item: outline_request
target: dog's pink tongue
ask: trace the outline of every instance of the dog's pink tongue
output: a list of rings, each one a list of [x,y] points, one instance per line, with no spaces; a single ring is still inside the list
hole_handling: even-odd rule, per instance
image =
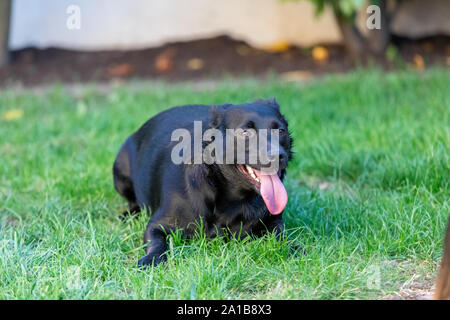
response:
[[[277,215],[281,213],[285,207],[288,199],[286,190],[283,184],[279,178],[277,173],[271,174],[266,174],[261,171],[258,177],[260,180],[261,185],[260,192],[263,199],[265,203],[271,214]]]

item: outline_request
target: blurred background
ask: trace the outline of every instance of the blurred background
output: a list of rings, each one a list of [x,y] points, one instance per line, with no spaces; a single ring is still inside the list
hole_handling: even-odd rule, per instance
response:
[[[376,64],[385,69],[410,68],[421,70],[434,65],[450,67],[450,0],[381,0],[377,1],[345,0],[338,1],[328,0],[234,0],[222,1],[200,0],[95,0],[0,0],[0,87],[26,86],[60,82],[67,83],[93,81],[120,81],[130,79],[161,79],[173,81],[208,79],[226,76],[230,77],[249,76],[262,77],[275,74],[288,81],[301,81],[316,75],[345,72],[359,66]],[[376,4],[380,10],[380,29],[371,30],[366,26],[373,12],[366,12],[369,4]]]

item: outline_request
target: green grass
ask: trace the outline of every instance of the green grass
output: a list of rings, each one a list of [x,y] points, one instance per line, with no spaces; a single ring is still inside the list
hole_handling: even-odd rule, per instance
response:
[[[20,119],[0,122],[0,299],[212,299],[242,298],[279,299],[350,299],[381,298],[398,292],[412,283],[432,283],[441,254],[444,229],[449,212],[450,74],[448,70],[432,70],[425,73],[406,72],[390,74],[371,69],[343,76],[332,76],[303,85],[288,84],[273,80],[262,82],[251,80],[236,82],[226,80],[209,89],[188,85],[149,84],[147,90],[136,90],[126,85],[103,94],[90,85],[77,97],[59,86],[44,94],[34,95],[30,92],[0,91],[0,117],[12,108],[25,111]],[[147,219],[145,215],[121,223],[116,217],[127,205],[113,189],[111,168],[115,155],[124,139],[152,115],[170,106],[194,103],[238,103],[271,96],[276,96],[288,120],[295,139],[295,159],[289,166],[287,183],[289,201],[284,215],[290,241],[296,242],[306,251],[306,255],[290,255],[285,246],[276,242],[273,236],[243,242],[205,239],[201,234],[195,240],[185,241],[177,233],[170,238],[169,263],[140,273],[134,267],[139,257],[143,256],[142,239]]]

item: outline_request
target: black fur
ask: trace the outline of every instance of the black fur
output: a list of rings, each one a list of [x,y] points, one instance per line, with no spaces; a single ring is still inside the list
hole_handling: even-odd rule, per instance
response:
[[[113,169],[115,187],[119,194],[128,200],[129,210],[125,214],[138,212],[142,209],[150,209],[152,214],[145,232],[144,241],[147,245],[146,256],[139,260],[138,265],[156,265],[166,259],[165,253],[167,249],[166,238],[168,232],[181,228],[187,236],[193,235],[197,225],[202,225],[207,236],[212,237],[228,232],[243,237],[250,234],[260,236],[267,231],[275,231],[279,236],[283,229],[282,214],[276,215],[270,214],[261,196],[246,176],[233,164],[174,164],[171,160],[171,151],[176,142],[171,142],[171,136],[174,129],[183,128],[193,132],[193,121],[202,121],[203,131],[209,128],[217,128],[225,134],[225,129],[245,128],[250,124],[256,129],[284,129],[286,133],[280,139],[280,165],[279,176],[284,179],[287,163],[292,157],[291,147],[292,139],[288,131],[286,119],[281,115],[279,106],[275,99],[268,99],[240,105],[228,105],[214,106],[192,105],[172,108],[153,117],[125,141],[116,158]]]

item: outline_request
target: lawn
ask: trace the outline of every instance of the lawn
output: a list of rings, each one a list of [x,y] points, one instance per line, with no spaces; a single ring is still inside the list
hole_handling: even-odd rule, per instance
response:
[[[58,85],[47,92],[15,91],[0,91],[0,299],[345,299],[387,298],[420,289],[429,290],[434,280],[441,255],[446,221],[449,214],[450,71],[435,69],[423,73],[411,72],[385,73],[376,70],[360,71],[347,75],[330,76],[304,84],[286,83],[275,80],[226,80],[206,85],[150,83],[138,86],[124,85],[106,91],[89,84],[76,94]],[[284,215],[289,240],[301,246],[307,254],[290,254],[285,243],[277,243],[273,235],[255,240],[206,239],[201,235],[190,241],[183,240],[178,232],[169,238],[170,250],[168,264],[140,272],[134,267],[139,257],[143,256],[142,239],[148,217],[143,214],[122,223],[117,215],[126,208],[126,203],[114,190],[112,182],[112,162],[123,140],[151,116],[171,106],[196,103],[208,104],[239,103],[272,96],[277,98],[289,122],[295,141],[295,160],[289,165],[286,186],[290,197]]]

